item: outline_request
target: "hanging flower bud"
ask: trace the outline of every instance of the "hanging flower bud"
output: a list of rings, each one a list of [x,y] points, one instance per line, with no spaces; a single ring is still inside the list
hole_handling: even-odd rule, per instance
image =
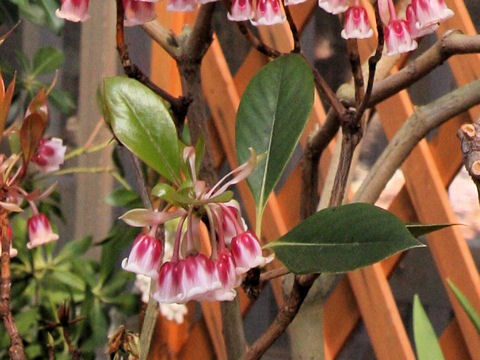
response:
[[[355,38],[360,39],[368,38],[373,35],[373,31],[370,26],[367,13],[364,7],[358,6],[352,6],[347,9],[344,20],[344,28],[341,33],[341,36],[345,39]]]
[[[218,274],[218,278],[222,286],[218,289],[210,292],[205,296],[205,300],[212,301],[231,301],[235,298],[236,294],[236,290],[234,288],[240,285],[241,281],[241,278],[237,276],[235,265],[232,257],[230,251],[224,249],[219,256],[215,263],[216,269]]]
[[[46,244],[50,242],[58,240],[59,236],[52,230],[50,223],[46,215],[41,213],[37,213],[28,219],[27,224],[28,233],[29,237],[29,241],[26,248],[31,249],[38,246]]]
[[[150,234],[142,233],[135,238],[129,256],[122,261],[122,268],[127,271],[133,272],[137,274],[142,274],[154,278],[158,277],[158,271],[160,264],[162,252],[162,242]]]
[[[7,228],[7,237],[9,241],[9,254],[10,258],[11,258],[15,257],[18,253],[17,249],[13,248],[12,235],[12,229],[9,225]],[[1,247],[0,245],[0,249],[1,251]]]
[[[46,173],[50,172],[57,171],[63,163],[66,149],[66,146],[63,146],[63,141],[59,138],[55,138],[47,139],[43,138],[40,141],[35,154],[34,155],[31,160],[36,164],[39,169]]]
[[[349,1],[347,0],[318,0],[318,6],[327,12],[333,14],[339,14],[344,12],[348,9],[349,5]]]
[[[389,25],[384,28],[385,41],[387,48],[387,54],[389,56],[408,52],[417,49],[417,42],[413,40],[410,34],[406,21],[402,20],[395,19],[390,21]]]
[[[140,0],[123,0],[124,12],[125,16],[124,25],[127,26],[133,26],[140,25],[153,20],[156,18],[156,15],[153,2],[148,2]]]
[[[232,21],[244,21],[253,19],[255,14],[253,8],[252,0],[233,0],[230,11],[227,15],[227,18]]]
[[[280,23],[283,23],[286,19],[285,15],[282,12],[281,6],[279,0],[257,0],[256,11],[256,21],[251,20],[252,24],[256,26],[259,25],[272,25]]]
[[[453,16],[454,12],[446,6],[444,0],[413,0],[412,3],[413,10],[414,10],[417,22],[417,28],[422,29],[428,27],[437,23],[445,20]]]
[[[168,12],[169,11],[178,12],[187,12],[194,11],[197,7],[197,2],[194,0],[169,0],[167,7]]]
[[[414,39],[427,35],[434,32],[438,29],[439,25],[436,23],[422,28],[418,28],[417,26],[418,24],[415,13],[411,4],[410,3],[407,7],[406,12],[406,21],[407,21],[411,37]]]
[[[262,266],[273,260],[273,256],[263,257],[261,248],[257,238],[252,231],[249,230],[237,236],[232,240],[231,251],[235,264],[237,274],[244,274],[250,269],[255,267]]]
[[[62,4],[60,9],[57,9],[55,13],[57,17],[71,21],[76,22],[82,22],[88,19],[89,15],[87,14],[89,2],[89,0],[62,0]]]

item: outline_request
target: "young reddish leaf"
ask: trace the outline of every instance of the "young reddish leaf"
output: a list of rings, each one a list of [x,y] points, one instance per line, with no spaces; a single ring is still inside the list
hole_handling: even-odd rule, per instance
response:
[[[19,26],[21,21],[19,20],[8,32],[0,36],[0,45],[2,45],[2,44],[15,29]]]
[[[16,78],[16,72],[13,79],[8,87],[6,93],[5,91],[3,78],[0,73],[0,143],[2,138],[3,132],[6,122],[13,94]]]
[[[46,128],[46,123],[42,117],[39,113],[32,113],[24,119],[22,126],[20,130],[20,141],[24,160],[24,164],[25,170],[31,158],[34,154]]]
[[[31,101],[26,110],[25,118],[35,113],[40,116],[42,121],[45,125],[45,129],[48,124],[48,110],[47,103],[46,98],[47,100],[46,92],[44,87],[42,87],[37,94]]]

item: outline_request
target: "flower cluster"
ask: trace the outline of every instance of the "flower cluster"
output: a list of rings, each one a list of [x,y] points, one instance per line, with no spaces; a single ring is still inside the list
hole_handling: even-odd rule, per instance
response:
[[[190,300],[205,301],[232,301],[236,294],[235,287],[239,286],[243,276],[249,269],[264,265],[272,259],[263,255],[259,242],[255,234],[249,230],[241,216],[239,204],[231,199],[231,192],[227,191],[227,187],[240,181],[253,171],[256,161],[256,156],[253,152],[249,161],[233,171],[209,189],[203,181],[196,179],[195,154],[192,147],[186,147],[184,151],[184,161],[190,172],[192,186],[188,195],[182,203],[174,210],[169,206],[161,212],[138,209],[131,210],[122,216],[122,220],[133,226],[149,226],[149,233],[142,233],[135,240],[128,258],[124,259],[122,266],[125,270],[149,276],[156,282],[152,295],[159,303],[185,303]],[[159,224],[164,223],[173,219],[178,222],[174,232],[172,256],[161,250],[164,244],[155,236]],[[205,227],[209,229],[208,234],[202,231]]]
[[[34,201],[40,201],[49,195],[54,189],[55,184],[42,193],[37,190],[30,193],[26,192],[18,183],[19,178],[21,177],[24,170],[23,166],[18,167],[15,171],[15,165],[19,159],[19,155],[13,155],[6,159],[3,157],[0,158],[0,172],[4,187],[8,190],[5,195],[3,201],[0,201],[0,207],[9,212],[18,212],[22,211],[20,205],[24,199],[28,202],[32,210],[32,215],[27,222],[27,228],[29,241],[26,248],[31,249],[59,239],[58,235],[53,231],[48,218],[45,214],[39,212]],[[61,139],[55,138],[49,139],[43,138],[40,141],[35,153],[30,160],[36,164],[39,170],[46,173],[58,170],[63,161],[66,148],[62,143]],[[11,245],[10,256],[12,257],[17,254],[17,250],[12,247],[12,232],[9,226],[8,233],[8,237]]]
[[[378,5],[384,27],[388,55],[406,52],[413,50],[418,46],[415,39],[435,31],[439,22],[449,18],[454,14],[446,5],[444,0],[414,0],[407,6],[406,19],[398,19],[392,0],[379,0]],[[359,0],[318,0],[318,6],[330,14],[338,14],[345,13],[344,20],[344,28],[341,34],[344,39],[355,38],[359,39],[368,38],[374,34],[370,25],[366,9],[359,4]],[[280,0],[232,0],[227,18],[232,21],[245,21],[250,20],[253,25],[271,25],[284,22],[286,18],[284,14]],[[159,0],[123,0],[125,11],[125,26],[131,26],[141,24],[153,20],[156,16],[152,5]],[[89,0],[62,0],[62,8],[56,11],[57,16],[72,21],[85,21],[88,17],[87,13]],[[194,11],[198,5],[220,0],[168,0],[167,11]],[[287,6],[299,4],[307,0],[284,0],[283,5]]]
[[[387,51],[387,55],[393,55],[408,52],[417,48],[417,43],[414,39],[424,36],[433,32],[438,28],[438,23],[453,16],[453,11],[448,8],[443,0],[414,0],[407,6],[405,19],[398,19],[393,0],[379,0],[378,4],[380,16],[384,27],[385,40]],[[344,28],[341,35],[344,39],[355,38],[359,39],[371,37],[373,33],[369,23],[366,9],[360,6],[358,0],[354,0],[352,5],[348,7],[348,0],[319,0],[319,4],[324,10],[333,14],[337,14],[345,12],[344,23]]]

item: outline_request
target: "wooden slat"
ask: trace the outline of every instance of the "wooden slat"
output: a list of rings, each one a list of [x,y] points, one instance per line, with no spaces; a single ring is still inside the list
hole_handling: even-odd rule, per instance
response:
[[[441,336],[440,335],[439,341],[443,354],[446,360],[468,360],[470,359],[465,342],[461,335],[461,332],[455,317],[449,324]]]
[[[420,221],[424,223],[458,223],[449,203],[444,184],[429,150],[426,141],[422,140],[412,152],[403,165],[402,168],[410,195]],[[434,258],[443,281],[448,277],[462,289],[475,307],[480,309],[480,279],[468,247],[458,227],[450,227],[427,236],[428,244]],[[414,109],[405,90],[396,96],[378,105],[377,109],[382,117],[384,128],[388,138],[391,138],[405,118],[411,114]],[[480,339],[469,319],[450,291],[448,291],[458,322],[464,336],[472,358],[480,358]],[[396,109],[395,113],[391,112],[392,107]]]

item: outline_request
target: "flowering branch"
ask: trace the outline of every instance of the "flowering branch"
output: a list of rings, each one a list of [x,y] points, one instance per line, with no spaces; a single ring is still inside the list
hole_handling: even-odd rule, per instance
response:
[[[123,4],[123,0],[116,0],[117,9],[116,36],[117,48],[124,71],[127,76],[135,79],[141,82],[148,87],[158,95],[170,103],[177,128],[181,128],[183,124],[190,101],[189,99],[182,97],[177,98],[168,93],[156,85],[131,61],[124,38],[124,17],[125,17]]]
[[[276,58],[284,54],[270,47],[263,42],[256,36],[252,32],[248,27],[245,22],[236,22],[239,30],[256,50],[270,58]]]

